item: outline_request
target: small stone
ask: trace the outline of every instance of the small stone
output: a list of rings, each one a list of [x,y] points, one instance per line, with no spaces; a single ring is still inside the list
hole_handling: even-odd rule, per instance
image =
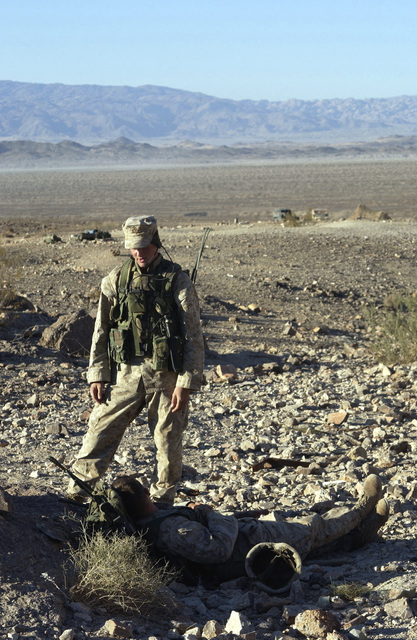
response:
[[[349,459],[350,458],[353,460],[358,460],[356,459],[362,458],[366,459],[367,457],[367,453],[363,446],[357,446],[353,448],[348,452]]]
[[[356,628],[352,628],[349,632],[349,636],[358,640],[367,640],[368,636],[364,632],[362,629]],[[327,640],[328,636],[326,639]]]
[[[394,618],[397,618],[403,620],[414,617],[414,615],[412,610],[407,599],[403,597],[392,601],[385,604],[384,607],[386,614]]]
[[[220,623],[215,620],[209,620],[204,626],[201,633],[203,638],[210,640],[214,638],[223,632],[223,628]]]
[[[183,636],[184,640],[199,640],[202,636],[200,627],[196,626],[187,629],[185,633],[183,633]]]
[[[222,453],[222,452],[220,449],[213,447],[204,452],[207,457],[216,458],[221,457]]]
[[[291,322],[287,322],[284,326],[283,330],[281,335],[286,336],[296,336],[297,334],[297,327],[295,323]]]
[[[248,633],[252,631],[252,626],[248,619],[240,612],[236,611],[232,611],[226,624],[225,628],[226,632],[236,634],[234,635],[240,636],[244,633]]]
[[[311,610],[307,610],[297,615],[294,622],[294,628],[305,635],[314,638],[326,637],[326,634],[340,629],[340,623],[336,617],[331,612],[318,609]]]
[[[28,398],[26,402],[27,406],[31,406],[34,407],[38,405],[39,403],[38,395],[35,393]]]
[[[234,365],[230,364],[221,364],[216,367],[216,372],[219,378],[223,380],[227,380],[235,378],[237,375],[237,369]]]
[[[346,420],[348,416],[348,412],[346,411],[337,411],[339,412],[334,412],[328,415],[327,420],[328,424],[340,425],[341,424],[346,421]]]
[[[45,425],[45,433],[49,435],[58,435],[61,433],[61,429],[59,423],[52,423]]]
[[[124,638],[132,638],[132,633],[131,629],[126,626],[119,623],[112,619],[106,621],[105,626],[106,631],[113,637]]]

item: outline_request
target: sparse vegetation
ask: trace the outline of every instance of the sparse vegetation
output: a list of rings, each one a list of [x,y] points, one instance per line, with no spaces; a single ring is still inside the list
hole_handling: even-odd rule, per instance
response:
[[[141,537],[115,533],[106,536],[101,531],[89,536],[84,528],[78,548],[70,547],[70,554],[74,567],[74,583],[71,587],[71,591],[77,598],[91,606],[103,606],[109,611],[143,615],[162,614],[166,611],[172,612],[173,603],[167,594],[165,587],[175,578],[175,574],[166,564],[153,562],[148,555],[146,543]]]
[[[303,218],[304,222],[309,223],[310,223],[314,222],[313,213],[313,209],[314,208],[311,207],[307,208]]]
[[[362,597],[366,595],[371,591],[370,587],[366,585],[362,585],[358,582],[352,582],[350,583],[345,583],[338,585],[332,585],[332,595],[340,597],[343,600],[347,602],[353,602],[357,598]]]
[[[292,212],[287,214],[286,213],[283,221],[283,225],[286,227],[296,227],[301,225],[300,220],[298,216]]]
[[[15,256],[11,256],[5,249],[0,247],[0,271],[1,275],[0,282],[0,308],[8,305],[16,297],[15,282],[19,274],[20,266]]]
[[[365,319],[371,333],[371,350],[379,360],[385,364],[407,364],[417,360],[417,297],[413,294],[395,293],[387,297],[382,308],[377,308],[373,306],[366,308]]]

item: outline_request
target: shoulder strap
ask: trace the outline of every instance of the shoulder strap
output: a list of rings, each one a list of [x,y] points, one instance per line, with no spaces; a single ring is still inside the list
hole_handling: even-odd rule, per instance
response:
[[[118,295],[118,299],[119,299],[125,296],[127,292],[127,288],[131,278],[132,271],[134,264],[133,258],[129,258],[122,266],[119,276],[117,285],[118,291],[117,290]]]
[[[157,271],[165,273],[167,275],[172,274],[170,273],[175,274],[180,271],[182,270],[182,268],[179,264],[167,259],[163,258],[162,259],[160,263],[157,268]]]

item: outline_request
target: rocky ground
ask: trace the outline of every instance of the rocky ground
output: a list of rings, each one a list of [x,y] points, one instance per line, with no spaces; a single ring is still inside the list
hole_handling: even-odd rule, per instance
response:
[[[192,397],[190,425],[184,439],[184,475],[178,494],[178,503],[187,503],[190,494],[224,512],[249,508],[277,509],[285,518],[355,500],[363,480],[371,471],[381,475],[392,512],[381,539],[353,553],[311,560],[287,596],[269,595],[247,578],[230,582],[213,591],[173,584],[171,588],[179,607],[165,620],[148,620],[93,610],[72,599],[65,582],[63,568],[72,529],[66,514],[84,511],[63,500],[67,479],[48,459],[49,454],[68,464],[79,447],[91,405],[85,380],[87,360],[41,344],[41,331],[63,313],[94,309],[100,278],[126,256],[119,231],[112,234],[114,239],[76,242],[67,230],[56,244],[47,244],[42,237],[49,232],[11,223],[2,227],[1,247],[6,251],[8,271],[20,266],[11,282],[30,302],[25,310],[3,309],[0,324],[0,441],[3,470],[0,501],[1,578],[0,587],[0,637],[21,638],[105,639],[115,633],[136,638],[195,638],[203,629],[203,637],[274,639],[297,637],[400,639],[417,637],[416,616],[417,520],[416,497],[417,365],[382,365],[373,357],[363,312],[367,304],[381,305],[390,293],[413,290],[416,280],[417,226],[411,222],[338,221],[291,228],[268,224],[214,224],[201,261],[197,284],[207,345],[204,388]],[[152,441],[146,431],[146,416],[141,415],[128,430],[107,477],[108,481],[122,472],[148,475],[153,459]],[[202,233],[201,227],[164,227],[160,234],[173,259],[192,269]],[[369,593],[348,603],[332,594],[332,585],[356,581],[370,588]],[[327,622],[327,631],[315,631],[313,613],[300,613],[316,609]],[[271,457],[291,461],[274,468],[260,463]],[[335,618],[341,630],[330,633]]]

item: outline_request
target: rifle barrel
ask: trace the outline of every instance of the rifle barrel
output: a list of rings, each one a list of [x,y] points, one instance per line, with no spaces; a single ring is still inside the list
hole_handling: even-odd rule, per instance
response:
[[[212,229],[208,227],[207,226],[204,230],[203,236],[201,242],[195,265],[192,271],[191,279],[193,283],[195,283],[197,274],[197,272],[199,265],[207,239],[209,234]]]
[[[73,479],[75,483],[91,497],[95,498],[92,490],[89,485],[85,483],[69,469],[66,467],[55,458],[53,456],[49,456],[49,460],[52,462],[59,468],[65,472]]]

